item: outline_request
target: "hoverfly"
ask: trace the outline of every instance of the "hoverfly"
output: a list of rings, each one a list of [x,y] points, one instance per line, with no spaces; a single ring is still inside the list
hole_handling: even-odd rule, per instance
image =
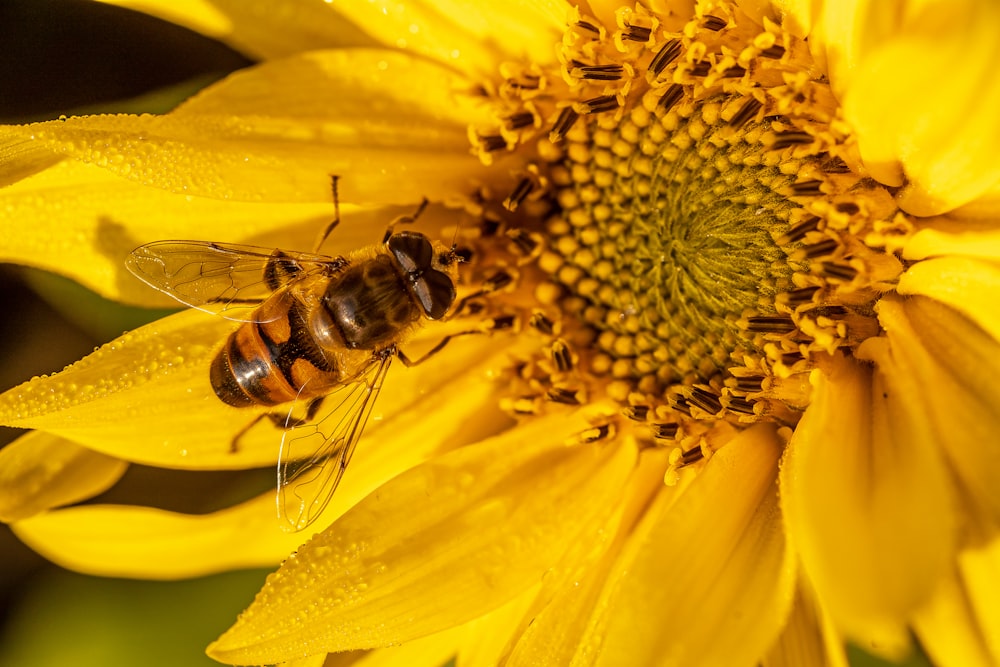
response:
[[[395,225],[416,220],[427,201],[411,216],[399,217],[388,226],[382,242],[339,256],[200,241],[160,241],[137,247],[126,260],[127,268],[141,280],[186,305],[240,322],[213,360],[208,374],[217,397],[233,407],[305,405],[305,417],[295,418],[292,413],[260,415],[240,433],[267,416],[284,427],[277,470],[277,510],[285,529],[298,532],[314,522],[328,504],[350,461],[394,357],[411,366],[443,348],[448,336],[416,362],[406,357],[398,347],[424,319],[439,320],[447,315],[455,302],[458,256],[455,250],[414,231],[394,232]],[[320,238],[317,248],[339,222],[339,213]]]

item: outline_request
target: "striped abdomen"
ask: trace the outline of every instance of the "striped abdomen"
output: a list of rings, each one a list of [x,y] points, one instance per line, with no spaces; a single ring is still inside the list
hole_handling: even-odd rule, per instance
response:
[[[323,350],[316,344],[304,306],[291,291],[285,290],[275,294],[262,305],[255,314],[256,319],[264,321],[246,322],[230,335],[222,349],[212,362],[210,374],[211,383],[218,397],[227,404],[237,407],[256,405],[276,405],[300,398],[308,399],[328,392],[331,386],[341,383],[351,370],[342,367],[350,360],[339,354]]]

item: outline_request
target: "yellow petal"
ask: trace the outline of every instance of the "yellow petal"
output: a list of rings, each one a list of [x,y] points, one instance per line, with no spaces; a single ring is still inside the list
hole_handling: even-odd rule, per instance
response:
[[[906,259],[921,259],[938,256],[955,255],[995,260],[1000,261],[1000,229],[984,229],[980,227],[951,233],[933,228],[922,229],[913,235],[904,245],[903,254]]]
[[[401,4],[392,0],[379,0],[374,2],[344,3],[339,9],[351,20],[388,47],[407,50],[432,59],[463,72],[494,77],[500,63],[507,60],[526,60],[547,64],[555,61],[557,44],[566,25],[569,6],[564,0],[522,0],[474,3],[452,0],[417,0]]]
[[[93,165],[66,160],[53,167],[0,190],[0,260],[39,268],[67,276],[107,298],[150,306],[177,306],[176,302],[133,278],[125,269],[124,258],[140,243],[168,239],[196,239],[250,243],[292,249],[310,250],[318,232],[333,218],[333,202],[279,204],[232,202],[173,194],[164,190],[142,186]],[[333,235],[357,246],[375,240],[370,233],[362,234],[373,222],[365,219],[355,207],[341,206],[344,222]]]
[[[107,505],[86,505],[49,512],[12,524],[12,528],[21,540],[43,556],[65,568],[93,575],[150,579],[176,579],[194,577],[229,570],[254,567],[271,567],[296,548],[304,537],[281,532],[275,517],[273,492],[236,507],[205,515],[187,515],[153,508]],[[251,540],[246,537],[252,530],[258,531]]]
[[[675,502],[664,508],[664,494],[647,515],[618,567],[625,574],[608,611],[609,622],[599,665],[697,665],[705,667],[755,665],[780,632],[791,606],[796,571],[786,543],[778,503],[776,479],[781,446],[772,427],[763,425],[744,431],[715,453],[701,473]]]
[[[36,378],[0,395],[0,423],[20,428],[36,428],[61,436],[111,456],[135,462],[179,468],[245,468],[275,463],[277,441],[274,435],[263,438],[264,432],[246,434],[235,452],[231,447],[234,435],[257,414],[228,407],[216,397],[210,385],[208,372],[214,349],[234,326],[232,322],[192,309],[168,317],[126,334],[57,374]]]
[[[959,564],[962,581],[977,620],[979,629],[995,665],[1000,662],[1000,540],[994,540],[985,547],[967,550],[961,555]]]
[[[900,277],[896,292],[906,295],[920,294],[934,299],[962,313],[980,326],[996,340],[1000,340],[1000,310],[996,296],[1000,293],[1000,264],[963,257],[945,257],[919,262]]]
[[[592,665],[598,657],[602,638],[611,613],[607,604],[608,592],[621,578],[618,560],[623,546],[628,543],[637,520],[657,493],[674,496],[679,494],[680,487],[664,488],[663,476],[668,464],[668,450],[645,450],[627,486],[625,500],[610,514],[594,539],[578,541],[557,566],[547,573],[541,589],[517,630],[509,634],[516,638],[508,648],[503,665]]]
[[[1000,181],[1000,168],[995,157],[1000,146],[1000,126],[994,121],[1000,112],[1000,82],[992,65],[1000,55],[996,34],[1000,28],[1000,6],[990,0],[826,3],[824,38],[829,43],[830,75],[836,89],[842,93],[844,115],[855,130],[864,161],[878,179],[892,186],[904,185],[897,199],[903,209],[915,215],[927,216],[951,210],[979,197]]]
[[[532,603],[537,587],[533,587],[504,605],[461,626],[464,630],[454,663],[469,667],[495,667],[503,662],[504,652],[521,620]]]
[[[918,394],[916,409],[926,411],[934,437],[961,483],[962,497],[971,501],[980,520],[991,526],[1000,525],[1000,495],[996,492],[1000,471],[1000,446],[996,437],[1000,430],[1000,386],[995,379],[1000,376],[1000,346],[995,338],[955,310],[921,295],[904,299],[886,298],[878,306],[879,319],[888,335],[894,357],[901,369],[900,380],[909,383]]]
[[[245,567],[275,566],[309,536],[311,532],[290,535],[282,530],[276,515],[274,491],[237,506],[204,515],[189,515],[140,507],[87,506],[55,511],[16,524],[17,535],[32,548],[65,568],[96,575],[156,579],[184,578]],[[335,495],[313,528],[317,530],[331,523],[382,484],[438,452],[498,431],[506,418],[495,407],[497,386],[483,378],[505,358],[508,349],[485,340],[494,349],[487,355],[481,345],[467,345],[463,351],[456,340],[450,365],[445,358],[402,371],[386,384],[371,423]],[[454,396],[455,400],[441,401],[440,396]],[[271,442],[276,454],[277,440]]]
[[[591,520],[615,503],[634,460],[634,449],[604,442],[564,446],[565,439],[586,426],[579,416],[557,415],[528,422],[504,435],[459,450],[396,477],[300,549],[268,582],[249,609],[208,651],[211,656],[223,662],[264,663],[315,653],[379,646],[406,641],[461,623],[493,609],[534,585],[577,538],[591,534]]]
[[[0,521],[9,522],[25,518],[51,508],[74,503],[97,495],[109,488],[123,475],[128,465],[123,461],[99,453],[52,435],[38,432],[27,434],[0,450]]]
[[[484,118],[485,111],[474,106],[469,84],[446,69],[404,54],[377,50],[316,51],[239,71],[209,87],[167,115],[111,115],[76,117],[27,125],[0,127],[0,145],[30,140],[51,151],[102,167],[125,178],[173,192],[229,200],[283,202],[329,202],[331,174],[341,175],[340,196],[352,203],[405,204],[428,198],[439,201],[473,190],[485,179],[487,169],[469,155],[467,124]]]
[[[996,576],[1000,573],[994,568],[990,575],[991,579],[977,581],[978,586],[966,590],[960,577],[955,572],[943,578],[934,597],[915,614],[913,626],[922,646],[935,665],[943,667],[989,667],[997,664],[1000,654],[992,653],[985,640],[970,597],[970,593],[978,596],[987,591],[987,595],[997,596]],[[1000,628],[1000,623],[994,622],[994,628]]]
[[[209,370],[214,354],[237,324],[216,316],[190,309],[137,329],[106,345],[59,373],[31,380],[0,395],[0,423],[21,428],[35,428],[57,434],[111,456],[139,463],[185,469],[236,469],[275,464],[281,432],[269,419],[261,420],[234,444],[234,436],[263,412],[264,408],[232,408],[219,400],[210,384]],[[369,424],[368,435],[377,433],[384,416],[434,398],[433,392],[485,361],[496,364],[492,353],[503,352],[503,346],[487,337],[466,336],[423,365],[410,369],[398,364],[391,370]],[[484,371],[472,379],[490,384]],[[441,340],[435,330],[423,332],[433,340]],[[285,414],[288,406],[274,409],[276,414]]]
[[[332,3],[306,0],[284,0],[279,4],[266,0],[243,0],[235,2],[221,2],[209,0],[99,0],[103,2],[143,12],[184,27],[227,44],[257,59],[272,59],[304,51],[340,46],[373,46],[377,43],[344,19]]]
[[[793,540],[801,554],[802,564],[820,599],[840,629],[862,645],[887,655],[901,657],[909,645],[904,624],[914,609],[928,599],[953,555],[955,526],[949,482],[924,414],[927,408],[925,397],[885,348],[884,339],[874,339],[865,348],[866,358],[877,362],[877,371],[845,358],[835,358],[828,373],[813,371],[813,400],[791,438],[789,459],[782,472],[782,498]]]
[[[763,667],[849,667],[843,641],[833,627],[828,617],[815,601],[814,596],[803,589],[806,584],[802,583],[797,589],[794,604],[787,623],[777,641],[770,649],[762,661]]]

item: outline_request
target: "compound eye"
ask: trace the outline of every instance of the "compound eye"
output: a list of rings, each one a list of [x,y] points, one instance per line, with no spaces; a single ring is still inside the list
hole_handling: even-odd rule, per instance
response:
[[[442,318],[452,306],[456,295],[454,283],[451,277],[444,273],[436,270],[429,270],[420,277],[413,285],[413,293],[419,301],[422,308],[429,319],[436,320]]]
[[[419,272],[431,268],[434,252],[433,248],[427,237],[420,233],[414,232],[401,232],[392,235],[386,243],[398,263],[406,273]]]

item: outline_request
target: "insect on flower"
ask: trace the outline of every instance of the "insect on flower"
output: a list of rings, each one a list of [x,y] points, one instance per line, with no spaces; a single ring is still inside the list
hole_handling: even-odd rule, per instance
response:
[[[396,225],[415,222],[428,202],[424,201],[413,215],[398,218],[388,225],[382,242],[338,257],[243,245],[196,241],[160,241],[137,247],[125,261],[129,270],[144,282],[185,304],[241,323],[214,358],[210,371],[211,384],[219,399],[236,408],[289,406],[288,411],[262,414],[248,424],[236,438],[265,416],[284,428],[277,467],[277,510],[285,530],[300,531],[316,520],[330,500],[349,463],[394,357],[411,366],[438,352],[455,334],[447,336],[420,358],[411,360],[398,347],[423,320],[440,320],[448,314],[456,300],[457,251],[414,231],[395,232]],[[337,214],[320,237],[317,250],[339,222],[336,176],[332,186]]]

